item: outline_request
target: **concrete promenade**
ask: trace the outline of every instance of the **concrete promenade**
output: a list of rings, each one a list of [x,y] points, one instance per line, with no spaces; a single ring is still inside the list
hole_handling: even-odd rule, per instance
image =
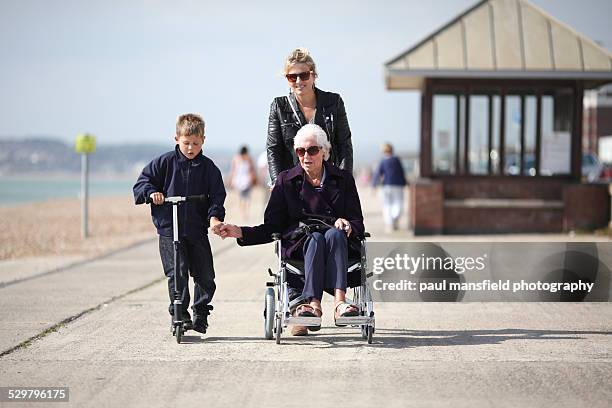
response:
[[[268,268],[276,263],[271,245],[241,248],[232,240],[212,238],[218,287],[209,331],[204,337],[188,331],[184,344],[178,345],[170,334],[166,290],[154,236],[150,240],[96,259],[60,258],[0,262],[0,386],[70,387],[70,403],[49,404],[0,402],[0,406],[151,407],[256,407],[269,406],[446,407],[609,407],[612,403],[612,303],[376,303],[377,328],[372,345],[367,345],[356,329],[334,327],[331,298],[324,299],[323,330],[305,337],[292,337],[284,332],[281,346],[263,339],[263,297]],[[416,239],[408,233],[384,234],[377,198],[368,190],[361,192],[367,228],[377,241]],[[527,240],[556,241],[601,239],[593,236],[426,237],[427,241],[450,240]],[[252,214],[261,214],[261,205],[255,199]]]

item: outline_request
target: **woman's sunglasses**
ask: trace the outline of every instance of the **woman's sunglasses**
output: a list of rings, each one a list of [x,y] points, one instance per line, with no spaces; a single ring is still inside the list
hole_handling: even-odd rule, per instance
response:
[[[298,77],[299,77],[301,81],[305,81],[309,80],[311,75],[312,71],[307,71],[309,72],[305,72],[294,74],[287,74],[285,75],[288,81],[293,83],[296,82]]]
[[[307,152],[310,156],[314,156],[316,155],[320,152],[321,148],[320,146],[311,146],[307,148],[299,147],[295,149],[296,153],[299,157],[303,157]]]

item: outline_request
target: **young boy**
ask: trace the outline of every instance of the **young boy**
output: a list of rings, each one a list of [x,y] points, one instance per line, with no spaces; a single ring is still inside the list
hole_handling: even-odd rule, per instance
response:
[[[167,278],[170,301],[169,312],[173,315],[174,272],[172,214],[171,205],[162,205],[165,197],[176,196],[203,195],[207,198],[200,202],[185,202],[180,205],[178,214],[181,249],[179,260],[182,276],[186,278],[181,282],[182,292],[181,297],[183,309],[182,314],[185,330],[192,329],[204,334],[208,326],[208,316],[212,308],[210,304],[216,288],[212,254],[207,235],[207,228],[221,224],[225,215],[224,203],[226,195],[221,173],[211,159],[202,154],[205,125],[202,118],[194,113],[179,116],[176,124],[175,149],[156,158],[144,168],[133,189],[136,204],[143,204],[148,196],[154,202],[151,206],[152,219],[159,235],[159,249],[164,272]],[[188,311],[190,297],[188,285],[189,275],[194,278],[193,322]]]

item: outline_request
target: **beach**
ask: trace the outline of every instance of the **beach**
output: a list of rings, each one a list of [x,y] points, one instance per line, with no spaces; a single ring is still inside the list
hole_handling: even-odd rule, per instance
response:
[[[0,207],[0,260],[52,256],[76,256],[88,258],[122,248],[149,239],[155,239],[157,235],[150,216],[149,205],[134,205],[133,196],[123,195],[92,197],[89,201],[89,237],[85,239],[81,238],[81,212],[80,201],[76,198],[51,200]],[[232,191],[228,191],[226,202],[227,213],[233,222],[256,222],[262,219],[263,199],[263,190],[255,188],[252,194],[251,206],[248,218],[241,217],[238,211],[238,195]]]
[[[134,205],[133,197],[127,193],[118,195],[90,197],[89,204],[89,237],[85,239],[81,238],[81,207],[78,198],[49,199],[45,201],[16,204],[8,206],[0,206],[0,260],[52,257],[76,257],[80,259],[90,258],[132,245],[148,239],[156,239],[157,235],[150,216],[149,205]],[[228,189],[225,204],[228,222],[244,225],[260,224],[263,220],[264,200],[264,188],[256,187],[252,190],[250,210],[246,217],[239,212],[239,198],[236,192]],[[366,199],[364,203],[364,213],[375,211],[379,202]],[[363,193],[371,196],[372,192],[367,189]]]
[[[0,208],[0,259],[4,259],[57,255],[82,255],[88,257],[93,256],[126,246],[145,239],[154,237],[155,231],[150,219],[148,206],[135,206],[131,197],[126,195],[91,198],[89,202],[89,237],[85,239],[81,238],[81,210],[79,200],[75,198],[51,200],[40,202],[22,204]]]

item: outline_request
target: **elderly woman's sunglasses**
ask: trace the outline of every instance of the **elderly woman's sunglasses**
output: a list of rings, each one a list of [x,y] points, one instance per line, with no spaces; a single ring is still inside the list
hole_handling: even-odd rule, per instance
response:
[[[322,148],[319,146],[311,146],[307,148],[299,147],[295,149],[296,153],[299,157],[303,157],[307,152],[310,156],[314,156],[318,154]]]
[[[285,75],[288,81],[293,83],[296,82],[298,77],[299,77],[301,81],[305,81],[309,80],[311,75],[312,71],[307,71],[309,72],[305,72],[294,74],[287,74]]]

